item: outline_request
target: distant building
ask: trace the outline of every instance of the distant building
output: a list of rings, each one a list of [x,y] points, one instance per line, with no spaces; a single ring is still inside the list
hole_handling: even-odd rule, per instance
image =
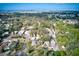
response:
[[[72,24],[77,24],[79,22],[77,20],[73,20],[67,19],[68,20],[63,20],[63,23]]]

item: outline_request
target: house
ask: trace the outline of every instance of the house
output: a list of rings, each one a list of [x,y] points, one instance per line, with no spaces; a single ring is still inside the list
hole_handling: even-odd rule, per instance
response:
[[[24,33],[24,30],[20,30],[18,33],[19,37],[20,36]]]
[[[49,41],[45,41],[44,43],[44,47],[49,47],[50,44]]]
[[[51,49],[52,47],[54,51],[58,51],[59,50],[58,46],[54,40],[51,40]]]
[[[26,39],[30,39],[31,38],[30,35],[30,30],[26,30],[24,34],[25,34]]]
[[[45,29],[50,33],[48,35],[53,38],[56,38],[55,32],[52,28],[52,30],[48,28]]]

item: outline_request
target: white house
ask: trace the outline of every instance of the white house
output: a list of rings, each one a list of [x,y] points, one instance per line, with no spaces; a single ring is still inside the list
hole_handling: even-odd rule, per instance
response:
[[[24,30],[20,30],[18,33],[19,37],[20,36],[24,33]]]
[[[45,47],[49,47],[50,44],[49,41],[45,41],[44,44]]]
[[[31,38],[30,34],[30,30],[27,31],[27,29],[24,34],[25,34],[26,39],[30,39]]]
[[[51,49],[52,47],[54,51],[55,51],[59,50],[58,46],[54,40],[52,40],[51,43]]]
[[[35,37],[31,37],[32,43],[31,45],[33,46],[36,45],[36,41],[37,42]]]

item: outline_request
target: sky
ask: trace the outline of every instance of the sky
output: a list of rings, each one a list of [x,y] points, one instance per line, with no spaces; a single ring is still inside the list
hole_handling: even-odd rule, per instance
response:
[[[79,10],[79,3],[0,3],[0,10]]]

